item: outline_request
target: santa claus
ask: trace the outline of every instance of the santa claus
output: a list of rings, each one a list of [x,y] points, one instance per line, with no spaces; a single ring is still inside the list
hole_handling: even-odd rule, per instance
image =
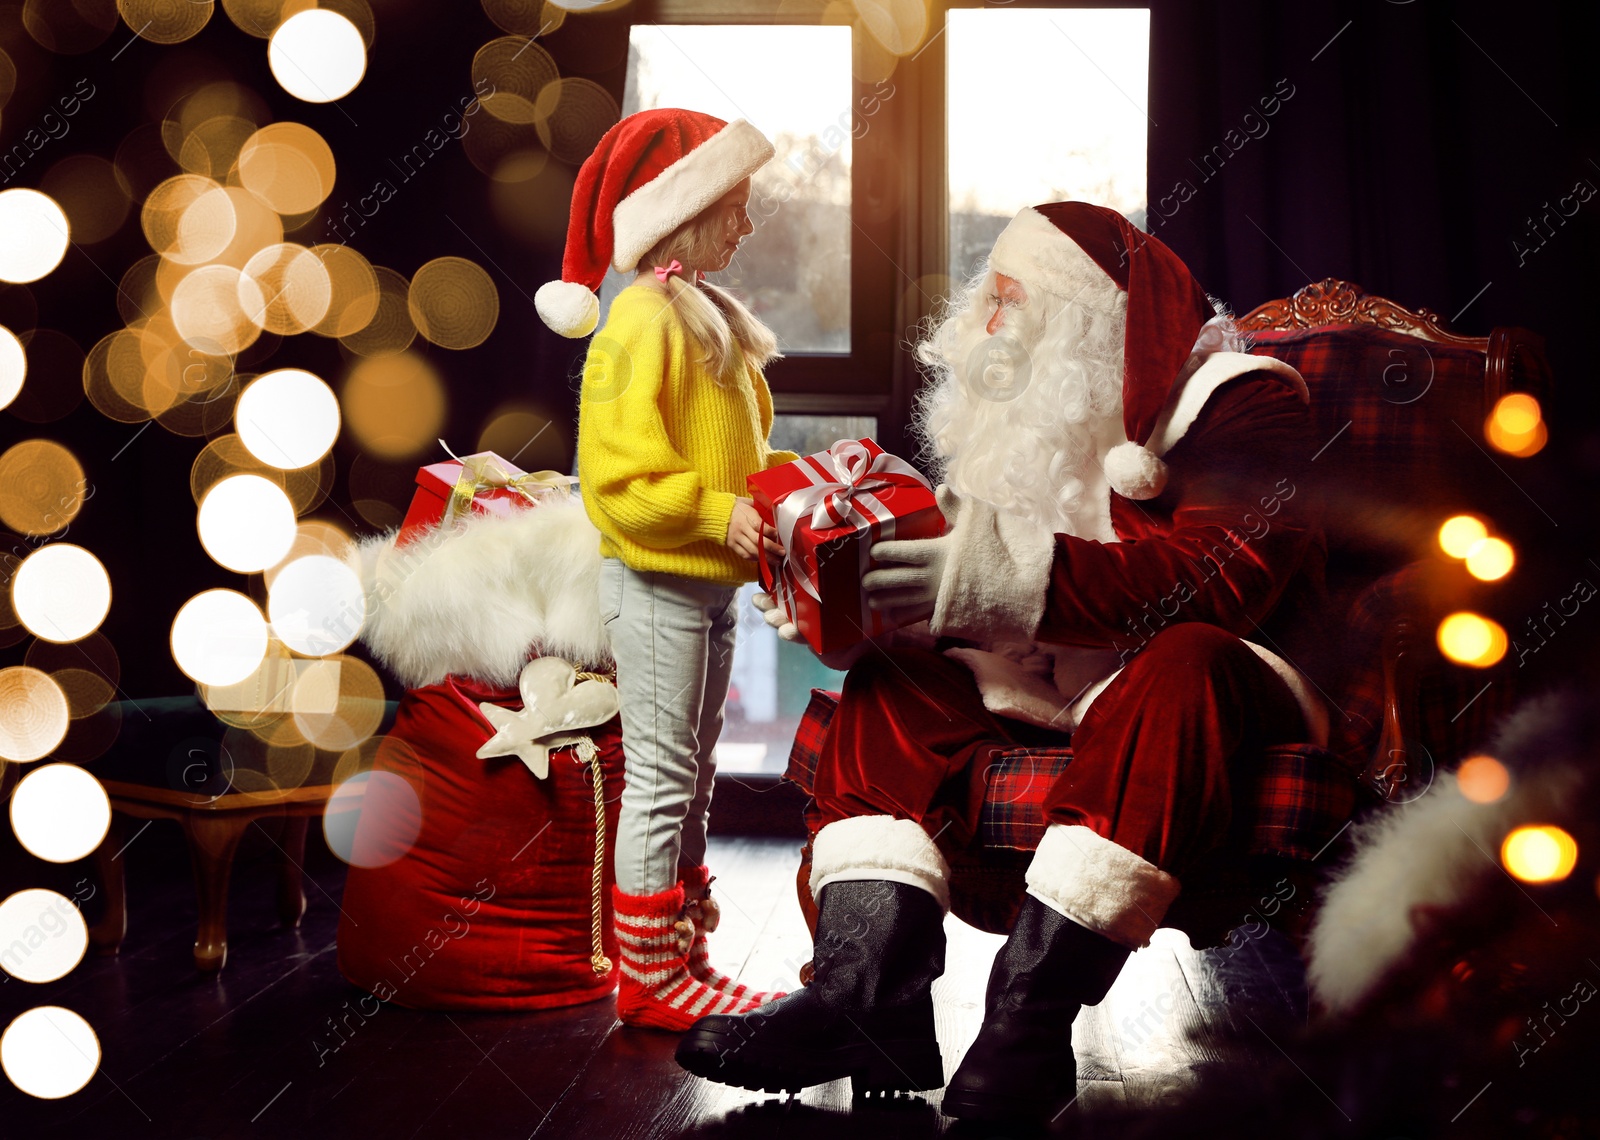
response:
[[[988,765],[1000,749],[1070,742],[1075,755],[1046,798],[1047,830],[1027,870],[1027,896],[989,977],[984,1025],[943,1095],[945,1113],[984,1120],[1048,1119],[1075,1095],[1070,1026],[1080,1007],[1102,1000],[1131,950],[1146,944],[1198,859],[1232,842],[1230,779],[1274,743],[1326,740],[1327,714],[1303,678],[1275,653],[1249,641],[1320,546],[1298,473],[1313,451],[1305,384],[1290,366],[1245,352],[1233,328],[1173,252],[1108,208],[1070,201],[1025,209],[1001,232],[982,275],[916,349],[931,375],[917,422],[943,479],[938,496],[952,525],[943,538],[876,543],[877,568],[863,580],[873,605],[928,618],[926,638],[903,634],[856,648],[812,789],[812,892],[818,903],[813,983],[754,1014],[702,1018],[679,1045],[679,1063],[701,1077],[750,1088],[791,1090],[849,1076],[859,1092],[932,1089],[944,1083],[929,986],[942,971],[950,871],[945,855],[976,843]],[[781,611],[767,608],[767,619],[793,638]]]

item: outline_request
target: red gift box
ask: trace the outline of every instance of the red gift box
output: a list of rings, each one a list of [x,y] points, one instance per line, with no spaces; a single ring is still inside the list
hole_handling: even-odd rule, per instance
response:
[[[875,565],[869,550],[878,540],[935,538],[947,528],[928,481],[906,462],[883,451],[873,440],[840,440],[827,450],[747,477],[752,500],[763,521],[776,527],[786,555],[775,566],[765,557],[759,566],[762,585],[781,605],[814,651],[827,654],[894,628],[884,613],[870,609],[860,580]]]
[[[400,530],[396,545],[404,545],[433,528],[458,522],[471,513],[505,515],[536,505],[541,495],[554,491],[569,493],[577,479],[551,471],[526,473],[492,452],[484,452],[420,467],[416,477],[417,488]]]

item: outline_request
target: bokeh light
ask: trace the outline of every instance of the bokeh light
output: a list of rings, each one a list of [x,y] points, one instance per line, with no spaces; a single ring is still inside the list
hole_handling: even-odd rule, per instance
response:
[[[1465,557],[1465,565],[1470,574],[1482,581],[1496,581],[1506,576],[1515,565],[1515,553],[1510,544],[1500,538],[1486,537],[1474,543]]]
[[[475,452],[492,451],[526,471],[549,470],[567,471],[571,458],[565,429],[541,408],[523,401],[511,401],[497,406],[486,419],[479,435]]]
[[[862,25],[877,43],[895,56],[908,56],[921,46],[928,30],[928,15],[926,0],[851,0]]]
[[[261,661],[241,678],[226,684],[200,684],[200,696],[210,711],[227,725],[250,729],[267,718],[288,715],[289,699],[295,677],[294,660],[288,647],[269,634]]]
[[[352,352],[362,356],[374,356],[402,351],[416,338],[417,330],[409,311],[409,282],[404,276],[387,267],[375,266],[372,270],[376,285],[372,315],[356,330],[339,333],[340,342]]]
[[[42,758],[54,750],[66,735],[69,724],[69,707],[66,697],[58,683],[43,671],[26,666],[11,666],[0,670],[0,759],[24,763]]]
[[[92,1027],[77,1013],[59,1006],[38,1006],[18,1015],[0,1036],[0,1067],[19,1090],[40,1099],[58,1099],[74,1094],[88,1084],[98,1069],[101,1057],[100,1045]]]
[[[341,395],[345,424],[363,449],[383,459],[410,458],[434,446],[445,421],[446,391],[437,373],[425,359],[411,352],[399,352],[368,358],[357,365],[346,378]]]
[[[522,35],[512,35],[490,41],[475,53],[471,66],[471,76],[476,91],[487,81],[492,92],[481,100],[480,106],[494,117],[507,123],[531,125],[537,120],[536,103],[541,91],[559,78],[559,71],[551,53]]]
[[[71,900],[55,891],[35,888],[17,891],[0,903],[0,946],[7,947],[7,953],[0,957],[0,968],[19,980],[39,984],[55,981],[71,972],[83,958],[88,946],[88,930],[81,913]]]
[[[0,519],[8,527],[23,534],[42,535],[56,532],[67,526],[78,514],[86,497],[87,483],[82,466],[68,449],[50,440],[34,439],[15,444],[0,455]]]
[[[415,842],[421,830],[422,810],[416,788],[402,776],[386,771],[364,771],[353,775],[336,786],[328,801],[324,815],[324,834],[330,850],[348,864],[365,868],[386,866],[405,856]]]
[[[0,191],[0,280],[15,283],[31,282],[46,276],[59,265],[69,245],[69,222],[61,207],[47,195],[32,189],[14,188]]]
[[[1438,534],[1438,542],[1442,550],[1451,557],[1460,559],[1465,557],[1475,543],[1486,537],[1488,532],[1485,523],[1474,515],[1456,515],[1446,520],[1440,527]]]
[[[1561,881],[1570,875],[1577,862],[1578,850],[1576,842],[1571,835],[1561,828],[1553,825],[1528,825],[1515,828],[1504,839],[1501,850],[1502,863],[1510,874],[1522,881],[1536,883]]]
[[[120,661],[114,646],[101,632],[95,632],[76,642],[65,644],[35,639],[26,651],[23,664],[47,674],[59,685],[67,701],[70,719],[76,721],[95,715],[115,698],[120,677]]]
[[[365,619],[364,593],[361,581],[350,567],[336,558],[315,554],[290,560],[278,571],[269,590],[268,615],[274,634],[294,651],[311,656],[321,656],[342,650],[358,636]]]
[[[220,566],[243,573],[262,570],[279,562],[289,550],[295,535],[295,517],[292,505],[280,486],[258,475],[242,474],[223,479],[207,492],[199,507],[197,525],[202,546]]]
[[[8,407],[21,391],[26,378],[27,360],[22,344],[10,329],[0,326],[0,409]]]
[[[190,489],[197,507],[215,484],[233,475],[246,473],[258,475],[282,487],[297,515],[313,509],[324,499],[331,488],[334,472],[333,455],[325,455],[317,464],[287,471],[267,465],[250,453],[236,433],[228,433],[212,440],[196,457],[190,472]]]
[[[314,374],[300,369],[286,368],[264,374],[252,382],[241,395],[235,408],[235,425],[240,440],[256,459],[279,469],[302,468],[316,462],[331,449],[338,435],[341,422],[338,401],[330,387]]]
[[[305,332],[325,319],[332,299],[332,284],[326,269],[318,257],[303,246],[293,243],[278,243],[263,248],[248,260],[242,272],[240,302],[247,316],[262,329],[284,337]]]
[[[1485,421],[1485,436],[1494,448],[1513,457],[1527,457],[1537,453],[1547,441],[1548,433],[1537,398],[1525,393],[1509,393],[1498,400]]]
[[[94,632],[106,617],[111,603],[111,582],[105,567],[95,555],[80,546],[67,543],[52,543],[39,548],[25,558],[15,573],[12,584],[12,602],[19,620],[34,635],[47,641],[62,643],[74,642]]]
[[[417,329],[427,340],[444,348],[467,349],[482,343],[494,329],[499,315],[498,293],[489,274],[477,264],[461,257],[440,257],[425,264],[413,275],[408,295],[408,310]]]
[[[372,322],[379,309],[380,291],[378,277],[372,265],[363,255],[346,245],[321,244],[311,247],[311,253],[317,256],[329,277],[330,299],[326,315],[309,330],[325,337],[347,337],[359,332]]]
[[[547,34],[558,29],[564,21],[566,10],[547,0],[482,0],[482,6],[486,14],[496,25],[507,32],[528,37]]]
[[[11,798],[10,819],[17,839],[31,855],[50,862],[65,863],[88,857],[107,835],[111,816],[110,801],[102,784],[85,769],[75,764],[51,763],[32,770],[19,782]]]
[[[321,749],[340,752],[358,745],[377,731],[385,711],[382,682],[371,666],[355,657],[334,656],[296,664],[299,673],[291,699],[295,725],[303,737]]]
[[[326,199],[334,187],[337,167],[331,147],[316,130],[297,122],[280,122],[267,125],[254,132],[241,148],[237,161],[239,182],[282,216],[302,214],[314,209]]]
[[[1509,789],[1510,775],[1504,765],[1495,758],[1482,754],[1470,756],[1462,762],[1457,772],[1458,787],[1465,798],[1475,803],[1486,804],[1495,802],[1502,798]]]
[[[559,160],[576,165],[585,160],[605,133],[620,120],[620,109],[610,93],[596,81],[583,78],[561,78],[541,89],[535,104],[535,127],[545,148]]]
[[[230,685],[244,680],[260,666],[268,648],[268,626],[260,610],[250,598],[233,590],[214,589],[205,591],[186,602],[174,618],[170,639],[171,651],[179,669],[192,679],[207,685]]]
[[[171,319],[180,336],[190,345],[203,351],[236,354],[253,344],[262,330],[253,316],[264,311],[266,303],[261,287],[255,280],[232,266],[214,264],[201,267],[187,274],[175,289],[171,309]]]
[[[72,240],[80,245],[94,244],[109,238],[122,227],[131,209],[131,188],[126,179],[110,161],[97,155],[75,154],[56,162],[41,179],[39,189],[57,202],[68,219]]]
[[[73,3],[64,4],[47,0],[26,0],[20,13],[22,26],[41,47],[60,54],[77,55],[93,50],[106,40],[117,25],[116,6],[104,2],[95,4]]]
[[[306,102],[325,103],[340,99],[358,85],[366,69],[366,47],[358,28],[346,16],[324,9],[311,9],[294,14],[282,22],[270,36],[267,61],[274,76],[286,92]]]
[[[1441,621],[1437,631],[1437,644],[1443,654],[1450,660],[1458,664],[1482,668],[1493,666],[1503,658],[1508,645],[1507,636],[1502,626],[1491,620],[1470,612],[1458,612],[1449,615]]]
[[[169,0],[117,0],[117,9],[126,25],[137,35],[154,43],[171,44],[187,40],[198,34],[209,20],[214,9],[213,0],[190,0],[184,3],[174,3]]]

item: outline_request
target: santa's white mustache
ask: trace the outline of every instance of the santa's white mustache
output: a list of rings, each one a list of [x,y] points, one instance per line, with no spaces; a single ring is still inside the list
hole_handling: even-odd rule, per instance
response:
[[[959,373],[962,383],[972,398],[989,402],[1008,402],[1015,399],[1025,391],[1032,379],[1033,359],[1029,344],[1012,330],[1002,327],[999,331],[978,341],[969,352]]]

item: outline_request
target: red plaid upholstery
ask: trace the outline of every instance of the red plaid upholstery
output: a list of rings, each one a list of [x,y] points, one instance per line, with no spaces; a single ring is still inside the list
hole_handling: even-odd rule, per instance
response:
[[[1403,502],[1427,503],[1463,486],[1446,475],[1475,473],[1481,466],[1481,454],[1466,433],[1477,433],[1488,410],[1485,406],[1485,357],[1480,350],[1432,343],[1410,335],[1366,325],[1332,325],[1313,329],[1251,333],[1252,351],[1280,359],[1298,369],[1308,386],[1317,433],[1328,448],[1317,457],[1315,470],[1325,494],[1337,496],[1330,505],[1337,511],[1340,502],[1376,502],[1390,507]],[[1330,542],[1340,543],[1345,536],[1338,527],[1329,527]]]
[[[1357,794],[1352,769],[1325,749],[1297,743],[1270,748],[1249,792],[1236,798],[1240,815],[1235,822],[1247,853],[1311,861],[1350,819]],[[985,847],[1033,850],[1045,831],[1042,802],[1053,780],[1073,760],[1071,747],[1006,750],[998,754],[986,776],[988,784],[979,832]],[[838,699],[838,693],[815,688],[792,747],[786,778],[810,792],[822,745]]]

